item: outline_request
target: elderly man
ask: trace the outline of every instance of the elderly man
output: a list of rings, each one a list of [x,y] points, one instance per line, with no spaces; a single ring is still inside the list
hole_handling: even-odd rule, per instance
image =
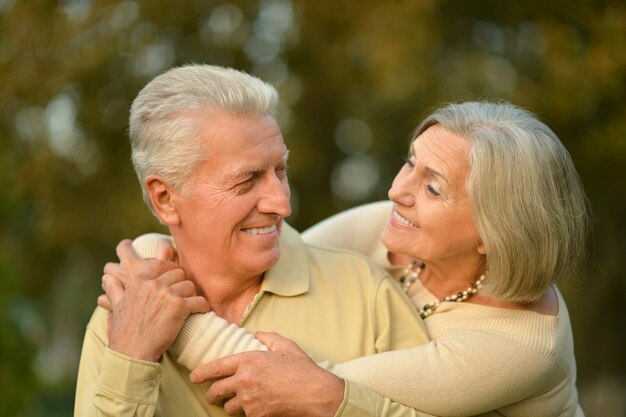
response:
[[[144,199],[157,218],[168,227],[178,252],[177,264],[157,259],[141,261],[126,240],[117,247],[122,264],[106,266],[115,276],[106,275],[103,281],[112,313],[98,307],[88,325],[81,358],[76,397],[75,416],[224,416],[224,408],[205,402],[206,384],[191,384],[188,371],[177,362],[177,356],[168,350],[189,315],[211,310],[219,316],[250,331],[276,331],[298,342],[315,360],[343,361],[369,354],[412,346],[426,341],[423,325],[408,300],[400,294],[385,274],[366,259],[340,250],[305,245],[297,232],[282,221],[290,212],[286,146],[273,114],[277,100],[275,89],[260,80],[232,69],[203,65],[192,65],[171,70],[155,78],[139,94],[131,108],[130,129],[133,162],[144,192]],[[317,401],[321,410],[337,410],[339,403],[325,400],[322,392],[312,392],[311,401]],[[328,374],[327,384],[344,384],[340,379]]]

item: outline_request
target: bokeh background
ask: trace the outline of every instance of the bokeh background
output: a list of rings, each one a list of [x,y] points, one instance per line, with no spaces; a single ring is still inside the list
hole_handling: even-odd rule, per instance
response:
[[[75,379],[84,327],[96,302],[103,263],[115,259],[114,247],[120,239],[162,229],[143,204],[130,161],[126,131],[129,103],[148,80],[170,67],[192,62],[233,66],[259,76],[275,85],[281,94],[280,121],[291,153],[290,168],[294,211],[289,221],[300,230],[341,209],[383,198],[407,148],[411,132],[432,107],[450,101],[486,98],[505,99],[535,111],[557,132],[573,156],[594,210],[594,232],[580,274],[562,285],[574,326],[581,402],[588,416],[626,416],[626,186],[626,3],[620,0],[468,1],[438,0],[314,0],[211,1],[207,0],[0,0],[0,416],[71,416]]]

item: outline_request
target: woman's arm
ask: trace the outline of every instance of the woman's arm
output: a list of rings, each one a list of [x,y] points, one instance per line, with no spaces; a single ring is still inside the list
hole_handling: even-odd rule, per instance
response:
[[[549,367],[544,358],[531,349],[495,332],[466,330],[451,332],[444,338],[415,348],[377,354],[328,367],[336,375],[356,382],[381,394],[380,401],[386,397],[425,412],[437,415],[470,415],[491,410],[523,399],[537,389],[538,376]],[[171,348],[181,364],[189,369],[227,355],[254,350],[267,350],[265,346],[243,329],[228,323],[214,314],[191,316]],[[136,249],[141,250],[141,245],[136,245]]]
[[[202,314],[193,314],[188,317],[178,336],[168,350],[178,356],[177,362],[191,370],[203,363],[232,354],[256,350],[266,351],[267,347],[260,342],[251,334],[244,329],[230,323],[219,317],[213,312]],[[173,247],[173,242],[171,236],[155,233],[149,233],[138,237],[133,242],[133,247],[139,256],[146,258],[155,258],[159,251],[164,251],[163,240]],[[175,252],[167,256],[171,257],[175,256]]]
[[[386,268],[390,265],[387,256],[387,250],[381,242],[380,237],[389,219],[392,208],[392,202],[387,200],[367,204],[355,207],[336,214],[310,227],[301,234],[303,241],[310,244],[328,246],[354,251],[373,259],[379,266]]]
[[[190,370],[202,364],[228,355],[251,351],[268,351],[267,347],[246,330],[219,317],[213,312],[202,314],[195,314],[188,317],[181,331],[169,350],[178,356],[177,362]]]
[[[528,347],[508,338],[487,332],[469,331],[451,335],[415,348],[382,353],[361,358],[329,367],[333,373],[363,385],[381,395],[428,413],[450,416],[465,416],[488,412],[519,401],[541,390],[541,386],[547,378],[546,372],[551,368],[548,359]]]
[[[431,416],[381,396],[370,390],[351,381],[343,380],[320,368],[307,355],[286,355],[279,351],[270,352],[250,352],[229,356],[200,366],[193,371],[190,377],[194,383],[213,381],[205,397],[209,403],[216,404],[224,402],[225,409],[230,415],[244,412],[249,417],[261,416],[326,417],[427,417]],[[268,340],[269,334],[264,334],[264,340]],[[294,343],[283,339],[283,343]]]

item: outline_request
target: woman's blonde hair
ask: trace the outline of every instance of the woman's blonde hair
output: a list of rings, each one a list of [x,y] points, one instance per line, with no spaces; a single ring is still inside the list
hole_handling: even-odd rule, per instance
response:
[[[235,69],[209,65],[198,65],[194,64],[172,69],[156,77],[142,89],[132,104],[129,123],[129,131],[133,164],[142,188],[144,200],[149,207],[154,212],[145,188],[145,180],[148,175],[157,174],[176,189],[184,193],[186,181],[199,164],[203,162],[204,154],[199,137],[203,129],[210,128],[211,119],[203,116],[210,110],[221,110],[234,113],[274,114],[278,100],[278,95],[274,87],[257,78]]]
[[[569,154],[553,131],[530,112],[506,102],[467,102],[447,105],[435,111],[422,122],[413,135],[414,139],[431,126],[437,123],[448,131],[468,139],[472,142],[469,158],[470,170],[467,187],[472,203],[476,227],[487,252],[486,259],[487,278],[483,285],[483,291],[495,297],[512,301],[529,302],[537,300],[550,285],[571,275],[584,254],[588,227],[587,200],[581,183]]]

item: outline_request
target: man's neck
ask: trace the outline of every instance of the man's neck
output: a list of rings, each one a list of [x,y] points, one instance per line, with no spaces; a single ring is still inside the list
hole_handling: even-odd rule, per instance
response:
[[[194,282],[197,292],[207,300],[215,313],[231,323],[239,324],[246,310],[260,289],[264,274],[247,274],[240,271],[235,271],[231,268],[224,270],[212,262],[191,262],[183,256],[179,256],[179,262],[187,277]]]
[[[263,275],[242,280],[231,276],[227,277],[220,277],[212,276],[203,278],[195,276],[191,278],[196,285],[199,294],[205,297],[216,314],[231,323],[240,324],[244,314],[260,290],[262,282]]]

